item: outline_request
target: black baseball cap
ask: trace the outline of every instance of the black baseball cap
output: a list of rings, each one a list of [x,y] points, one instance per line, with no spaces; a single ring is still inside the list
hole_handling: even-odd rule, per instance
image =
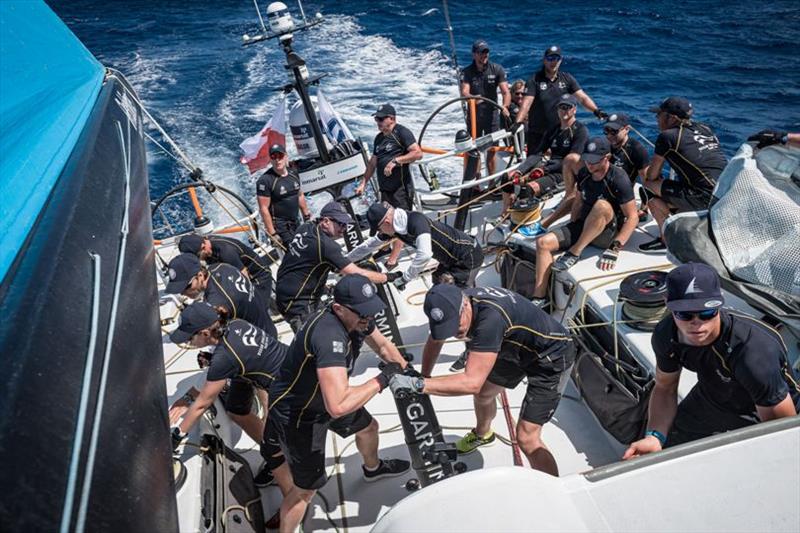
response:
[[[567,94],[561,95],[556,105],[560,105],[565,104],[571,105],[573,107],[577,107],[578,102],[576,97],[572,94]]]
[[[429,320],[431,338],[435,340],[443,340],[455,336],[458,332],[463,294],[460,288],[452,284],[444,283],[435,284],[428,292],[424,302],[424,311]]]
[[[198,332],[211,326],[220,319],[217,310],[212,306],[205,302],[195,302],[185,308],[180,315],[180,324],[170,335],[170,339],[173,343],[178,344],[186,343]]]
[[[389,116],[396,116],[396,112],[394,107],[390,104],[386,103],[386,104],[381,105],[373,115],[375,117],[379,118],[383,118]]]
[[[614,113],[609,116],[605,126],[616,129],[620,129],[630,124],[630,119],[626,114],[620,113]]]
[[[689,118],[693,112],[692,104],[686,98],[673,96],[667,98],[660,103],[659,106],[650,108],[650,112],[657,113],[663,111],[674,115],[680,118],[685,119]]]
[[[269,150],[269,154],[271,155],[277,153],[286,154],[287,152],[285,146],[279,143],[272,145]]]
[[[560,47],[556,45],[552,45],[545,49],[543,56],[554,55],[562,56],[562,51]]]
[[[483,39],[479,39],[474,41],[472,45],[472,53],[487,51],[491,50],[490,49],[488,43]]]
[[[371,236],[377,233],[379,225],[386,215],[389,209],[389,206],[382,202],[376,202],[369,207],[366,216],[370,226]]]
[[[182,253],[186,253],[197,254],[200,250],[204,240],[204,237],[196,234],[190,234],[192,235],[187,235],[181,238],[178,245],[179,251]]]
[[[719,308],[725,303],[721,292],[719,276],[710,266],[702,263],[687,263],[681,265],[669,272],[666,279],[667,287],[667,307],[672,311],[684,311],[695,312]]]
[[[611,147],[609,141],[604,137],[592,137],[586,145],[582,154],[581,157],[585,162],[593,164],[601,161],[606,155],[611,153]]]
[[[350,308],[362,316],[366,316],[373,317],[385,308],[385,304],[377,294],[377,290],[373,283],[363,275],[357,274],[348,274],[341,278],[335,287],[333,292],[334,302],[344,306]]]
[[[340,203],[334,201],[325,205],[320,212],[320,217],[325,217],[335,221],[341,224],[351,224],[354,222],[352,218]]]
[[[168,273],[169,281],[166,286],[166,292],[170,294],[180,294],[187,288],[191,279],[202,269],[201,264],[199,259],[195,253],[182,253],[171,260],[168,266]]]

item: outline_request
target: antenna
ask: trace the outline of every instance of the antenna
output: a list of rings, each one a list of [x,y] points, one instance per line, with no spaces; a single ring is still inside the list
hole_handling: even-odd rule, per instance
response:
[[[258,5],[257,0],[253,0],[257,13],[263,33],[266,34],[267,30],[262,17],[259,6]]]

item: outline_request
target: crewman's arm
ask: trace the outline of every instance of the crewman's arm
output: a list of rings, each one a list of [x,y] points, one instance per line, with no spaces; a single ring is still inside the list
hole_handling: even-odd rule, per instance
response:
[[[381,390],[377,379],[372,379],[362,384],[355,386],[349,386],[347,371],[345,367],[336,366],[317,369],[319,386],[327,412],[334,418],[339,418],[355,411],[362,407]]]
[[[508,109],[511,103],[511,93],[509,87],[508,81],[504,81],[499,84],[500,93],[501,91],[503,111],[506,116],[509,116]]]
[[[211,406],[218,395],[222,392],[227,380],[217,380],[215,381],[207,381],[194,401],[190,406],[179,427],[181,433],[187,433],[193,426],[199,417]]]
[[[480,391],[497,359],[497,352],[477,352],[471,351],[468,355],[465,372],[452,375],[426,378],[423,392],[427,394],[445,396],[455,396],[469,394],[476,394]]]
[[[620,241],[621,247],[625,245],[636,228],[638,224],[638,215],[635,200],[628,201],[620,206],[623,214],[626,218],[624,222],[614,240]]]
[[[274,236],[276,233],[272,217],[269,211],[271,201],[271,197],[261,196],[257,196],[258,203],[261,216],[266,230],[269,235]]]
[[[383,360],[390,363],[398,363],[403,369],[408,364],[399,351],[395,344],[389,340],[375,327],[371,334],[365,337],[365,341],[370,348]]]
[[[573,94],[578,100],[584,108],[593,113],[597,111],[598,107],[592,99],[586,92],[580,89]]]
[[[523,99],[521,106],[516,118],[516,123],[523,123],[527,120],[529,111],[534,101],[534,96],[526,95]]]
[[[372,155],[369,160],[366,167],[364,175],[363,175],[360,183],[357,187],[355,191],[355,195],[361,195],[364,191],[367,183],[374,173],[376,168],[377,168],[378,160],[376,156]]]
[[[421,368],[421,374],[426,377],[429,377],[441,351],[444,341],[438,341],[429,336],[423,348]]]
[[[762,422],[775,419],[794,416],[797,414],[794,403],[790,394],[787,393],[786,397],[780,402],[773,406],[760,406],[756,405],[757,414]]]
[[[647,428],[658,432],[666,438],[676,416],[678,403],[677,393],[681,370],[674,372],[665,372],[656,368],[655,384],[649,402],[649,414]],[[661,450],[664,446],[657,437],[650,435],[632,443],[623,456],[623,460]]]
[[[415,241],[415,252],[410,265],[403,275],[405,281],[408,282],[416,278],[423,272],[430,261],[433,257],[431,234],[426,232],[418,235]]]
[[[355,248],[345,255],[346,258],[354,262],[358,262],[362,259],[371,255],[388,242],[383,240],[377,235],[370,237]]]
[[[375,284],[381,284],[386,283],[388,279],[385,273],[376,272],[358,267],[355,263],[350,263],[340,270],[342,275],[351,274],[359,274],[367,278]]]
[[[298,202],[301,213],[304,220],[309,220],[311,217],[311,213],[307,205],[306,197],[301,190],[298,194]]]
[[[418,143],[416,142],[408,146],[407,153],[401,155],[394,158],[397,164],[408,164],[415,161],[419,160],[423,158],[423,153]]]

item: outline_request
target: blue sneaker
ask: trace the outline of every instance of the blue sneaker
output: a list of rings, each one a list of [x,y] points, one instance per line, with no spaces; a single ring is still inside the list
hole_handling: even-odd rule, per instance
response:
[[[518,229],[519,234],[525,237],[535,237],[542,234],[546,233],[546,229],[542,227],[540,222],[535,222],[535,223],[524,226]]]

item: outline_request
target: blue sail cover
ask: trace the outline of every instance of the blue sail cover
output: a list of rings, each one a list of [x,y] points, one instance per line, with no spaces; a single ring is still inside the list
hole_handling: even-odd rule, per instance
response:
[[[37,0],[12,1],[4,0],[0,2],[0,134],[0,281],[4,277],[35,222],[75,145],[99,94],[104,77],[104,68],[44,2]]]

